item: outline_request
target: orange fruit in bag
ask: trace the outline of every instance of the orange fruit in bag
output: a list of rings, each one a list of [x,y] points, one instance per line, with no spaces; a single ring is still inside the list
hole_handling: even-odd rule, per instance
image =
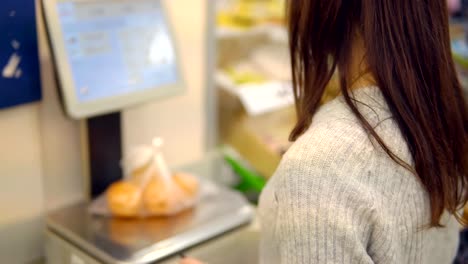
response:
[[[158,178],[153,178],[148,184],[145,188],[143,195],[143,201],[145,208],[150,215],[170,215],[174,211],[175,211],[180,204],[181,198],[181,191],[174,185],[170,182],[166,182],[164,179]]]
[[[192,175],[184,173],[178,173],[174,174],[173,179],[178,186],[182,189],[185,194],[192,198],[193,197],[198,193],[199,187],[199,183],[197,179]]]
[[[111,185],[106,193],[108,206],[112,214],[116,216],[123,217],[136,217],[139,215],[141,207],[141,193],[138,187],[132,183],[120,181]]]

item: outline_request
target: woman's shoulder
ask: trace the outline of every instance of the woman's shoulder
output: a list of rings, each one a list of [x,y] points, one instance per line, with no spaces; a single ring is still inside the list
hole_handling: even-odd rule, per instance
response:
[[[308,165],[315,167],[338,169],[347,166],[354,168],[368,165],[373,160],[383,162],[390,166],[397,166],[377,142],[364,127],[362,123],[351,110],[344,98],[341,96],[322,107],[316,114],[310,127],[291,147],[283,159],[283,163],[294,165],[300,163],[305,169]],[[353,101],[362,117],[373,127],[375,131],[389,149],[403,160],[411,164],[411,155],[406,142],[382,95],[377,87],[361,88],[351,95]]]
[[[368,134],[364,129],[358,120],[341,99],[336,99],[319,110],[314,119],[309,129],[294,142],[284,157],[282,163],[287,163],[291,165],[298,163],[305,165],[310,164],[318,167],[324,163],[325,167],[330,167],[336,163],[343,164],[343,162],[349,159],[359,158],[370,155],[373,147]]]
[[[275,176],[282,187],[299,185],[307,188],[316,189],[336,188],[341,186],[351,193],[359,192],[363,195],[378,195],[385,189],[391,189],[387,186],[399,188],[400,183],[410,181],[417,182],[411,174],[404,168],[392,160],[389,156],[364,128],[360,122],[341,97],[322,107],[316,115],[310,128],[295,142],[284,156]],[[396,123],[375,90],[368,89],[362,91],[357,96],[363,106],[358,106],[361,113],[373,127],[391,151],[404,160],[411,164],[411,156],[406,143]]]
[[[366,132],[358,122],[345,115],[335,116],[331,115],[327,121],[314,122],[312,126],[295,142],[285,154],[275,175],[281,181],[283,186],[294,186],[295,182],[300,185],[304,186],[312,184],[314,188],[322,188],[317,184],[336,184],[335,181],[339,179],[339,184],[348,184],[358,180],[351,172],[364,171],[373,168],[368,168],[375,152],[374,147],[369,137]],[[323,182],[320,178],[324,178]]]

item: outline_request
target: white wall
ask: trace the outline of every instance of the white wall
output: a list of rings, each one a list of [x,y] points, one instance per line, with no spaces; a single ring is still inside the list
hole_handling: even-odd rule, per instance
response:
[[[0,111],[0,182],[0,263],[21,263],[27,261],[41,253],[43,203],[42,174],[39,124],[38,105],[32,104],[26,106],[18,107],[7,110]]]
[[[205,39],[206,5],[205,0],[165,0],[173,21],[179,46],[183,72],[188,86],[184,96],[153,103],[130,110],[124,112],[124,148],[137,144],[148,144],[154,136],[161,136],[167,140],[165,150],[168,161],[173,165],[177,165],[200,159],[204,150],[205,108],[204,102],[205,52]]]
[[[45,210],[53,210],[85,198],[83,171],[81,165],[81,150],[79,122],[68,119],[62,110],[59,101],[53,66],[50,54],[46,35],[43,23],[39,22],[38,24],[40,55],[43,97],[39,111],[40,123],[38,127],[41,135],[40,141],[42,145],[42,162],[44,193]],[[38,20],[43,21],[40,17]]]
[[[81,164],[80,122],[68,120],[61,111],[57,96],[54,75],[43,29],[41,26],[39,32],[43,93],[44,98],[40,104],[33,104],[0,111],[0,177],[1,181],[0,188],[0,263],[23,263],[40,255],[42,247],[43,214],[47,211],[56,209],[84,198],[85,181]],[[202,158],[204,150],[204,100],[203,88],[205,51],[204,46],[205,0],[166,0],[173,21],[180,50],[183,71],[187,82],[187,90],[184,95],[161,102],[157,102],[125,111],[123,115],[124,127],[124,148],[137,144],[147,143],[155,136],[163,136],[166,140],[167,159],[172,166],[190,162]]]

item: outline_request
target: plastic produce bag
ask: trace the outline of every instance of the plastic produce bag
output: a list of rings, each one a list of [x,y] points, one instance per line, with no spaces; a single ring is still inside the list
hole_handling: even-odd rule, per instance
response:
[[[163,143],[163,139],[157,138],[153,140],[152,146],[142,146],[134,149],[123,159],[122,164],[124,171],[125,179],[110,186],[106,192],[91,204],[90,210],[92,214],[131,218],[157,216],[171,216],[179,213],[194,206],[199,198],[199,181],[195,176],[185,173],[178,173],[172,174],[165,161],[161,150]]]

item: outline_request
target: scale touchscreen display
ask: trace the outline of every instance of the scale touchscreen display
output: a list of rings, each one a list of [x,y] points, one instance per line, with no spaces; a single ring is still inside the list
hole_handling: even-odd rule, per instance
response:
[[[149,89],[157,89],[162,86],[174,84],[179,79],[175,52],[160,2],[156,0],[126,0],[104,1],[64,1],[58,3],[58,7],[60,26],[63,34],[66,51],[71,68],[76,95],[79,102],[88,102],[132,93]]]

